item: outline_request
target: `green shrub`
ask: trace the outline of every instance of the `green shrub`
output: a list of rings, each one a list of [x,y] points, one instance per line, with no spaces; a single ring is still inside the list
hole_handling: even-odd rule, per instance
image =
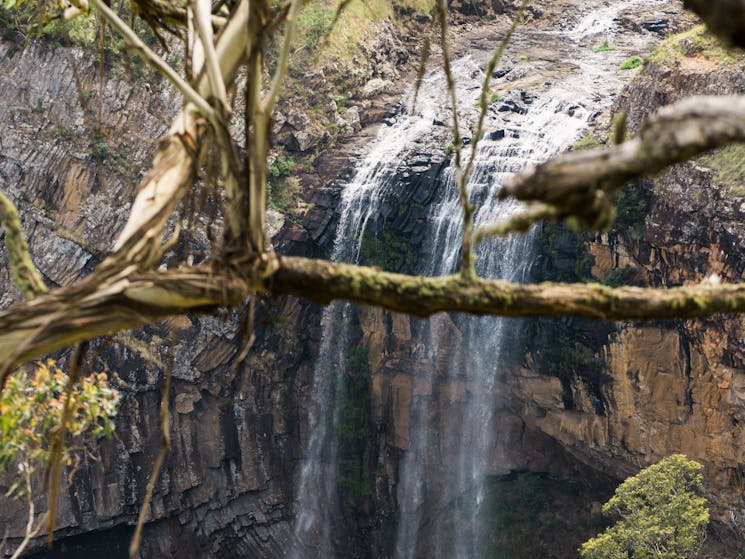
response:
[[[318,45],[320,41],[330,33],[332,23],[334,19],[335,10],[322,5],[312,4],[304,8],[298,21],[298,26],[304,33],[304,46],[308,48],[312,48]]]
[[[642,65],[644,61],[640,56],[634,55],[629,58],[620,65],[620,69],[625,70],[633,69],[638,67]]]
[[[578,151],[600,147],[606,144],[602,141],[592,134],[588,134],[576,142],[572,148],[573,151]]]
[[[636,180],[625,185],[620,194],[616,203],[616,216],[614,228],[624,235],[627,239],[637,241],[643,237],[646,225],[646,220],[652,205],[652,194],[650,190],[646,188],[642,181]]]
[[[103,140],[102,140],[93,144],[91,156],[98,162],[103,162],[111,156],[111,150],[107,142]]]
[[[290,156],[280,155],[275,160],[268,168],[269,175],[274,178],[284,178],[290,176],[294,170],[295,166],[294,159]]]
[[[455,147],[453,143],[452,142],[448,144],[447,144],[444,149],[445,153],[447,156],[451,156],[454,152],[455,151]]]
[[[715,179],[726,186],[741,185],[745,182],[745,144],[732,144],[716,150],[707,155],[702,158],[702,163],[710,167],[715,173]]]

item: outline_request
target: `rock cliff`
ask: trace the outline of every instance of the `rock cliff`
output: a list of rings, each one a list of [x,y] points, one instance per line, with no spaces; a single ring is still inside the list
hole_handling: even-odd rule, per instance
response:
[[[124,394],[117,439],[103,442],[97,460],[76,472],[60,506],[57,538],[61,546],[44,557],[96,556],[101,551],[123,557],[159,444],[158,411],[162,364],[174,363],[173,446],[155,493],[144,538],[143,557],[281,557],[290,537],[296,467],[309,436],[300,418],[306,416],[315,354],[319,345],[320,309],[293,299],[262,301],[257,347],[243,364],[231,363],[240,344],[240,313],[165,321],[144,330],[95,343],[102,362],[118,373]],[[742,487],[745,407],[745,324],[741,318],[721,316],[703,320],[657,323],[592,324],[579,321],[514,322],[512,366],[496,387],[501,399],[488,427],[501,432],[489,472],[508,500],[525,471],[538,472],[546,487],[560,505],[579,510],[573,524],[587,523],[614,483],[668,453],[683,452],[705,464],[708,495],[719,526],[717,534],[728,553],[737,546],[745,512]],[[0,187],[19,205],[36,260],[49,285],[64,285],[85,274],[106,252],[125,218],[137,177],[174,107],[174,95],[157,79],[132,83],[124,74],[105,80],[101,102],[93,62],[74,49],[51,50],[39,44],[26,47],[8,31],[0,46],[0,95],[0,120],[8,131],[0,136]],[[690,282],[744,279],[741,152],[725,151],[673,169],[633,187],[618,227],[596,239],[577,238],[560,229],[544,230],[544,253],[533,265],[537,277],[552,267],[552,273],[671,286]],[[373,473],[363,480],[371,489],[347,486],[343,525],[350,530],[349,557],[388,556],[398,504],[397,489],[400,462],[411,447],[410,418],[414,401],[433,398],[439,403],[429,422],[449,439],[470,395],[483,388],[444,378],[444,369],[463,345],[457,319],[444,318],[436,323],[444,342],[430,362],[422,359],[414,334],[418,321],[372,308],[358,308],[356,322],[369,378],[369,421],[362,452]],[[657,106],[692,93],[742,92],[745,85],[739,69],[695,35],[672,38],[619,96],[615,110],[627,109],[632,129]],[[412,271],[429,248],[421,225],[447,163],[443,152],[424,145],[417,163],[401,169],[400,189],[388,195],[380,213],[388,236],[368,238],[363,247],[367,261],[389,269]],[[275,240],[287,254],[325,254],[333,237],[340,183],[319,187],[306,197],[313,203],[300,224],[288,220]],[[402,73],[405,62],[400,41],[380,40],[385,55],[361,78],[370,96]],[[287,150],[309,151],[326,140],[297,113],[287,109],[276,128]],[[326,112],[346,131],[388,115],[372,102],[360,103],[361,118],[333,103]],[[0,510],[0,530],[16,541],[25,521],[20,504],[4,500]],[[305,178],[314,184],[344,168],[344,162],[331,155],[326,168]],[[207,215],[202,232],[188,248],[197,259],[210,247]],[[555,537],[566,525],[558,524],[555,533],[541,535],[566,557],[574,551]],[[4,252],[0,248],[0,285],[10,286]],[[5,307],[18,295],[6,287],[0,302]],[[140,141],[129,141],[124,129],[141,131]],[[498,13],[511,7],[495,0],[489,7]],[[453,2],[467,16],[473,2]],[[92,135],[88,124],[108,123]],[[553,340],[541,347],[528,340]],[[445,506],[431,516],[450,514]],[[434,484],[444,472],[432,472]]]

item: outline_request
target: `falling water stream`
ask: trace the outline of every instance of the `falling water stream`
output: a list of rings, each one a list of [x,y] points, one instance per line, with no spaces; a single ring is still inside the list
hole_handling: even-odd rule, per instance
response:
[[[515,322],[504,319],[441,315],[418,323],[413,333],[420,343],[422,357],[445,371],[441,398],[412,398],[408,449],[400,460],[396,490],[398,509],[394,555],[395,559],[433,558],[479,559],[486,548],[480,523],[485,479],[494,468],[493,448],[499,433],[494,420],[496,387]],[[494,81],[493,88],[508,93],[488,111],[486,130],[494,132],[479,144],[469,190],[477,206],[476,225],[502,220],[520,209],[516,202],[497,202],[494,196],[507,176],[571,147],[600,113],[607,109],[626,78],[617,70],[621,61],[654,39],[650,36],[626,37],[618,32],[615,19],[622,10],[657,3],[661,0],[587,1],[576,18],[563,20],[555,29],[519,32],[508,52],[513,60],[532,45],[550,43],[569,64],[566,72],[511,92],[513,76],[530,74],[530,59]],[[309,445],[299,474],[294,544],[287,555],[292,559],[318,559],[339,556],[334,514],[339,510],[338,471],[339,456],[338,431],[342,376],[351,359],[354,306],[338,302],[324,310],[322,342],[314,371],[314,383],[309,415]],[[434,122],[447,113],[444,76],[437,68],[426,74],[415,109],[399,115],[392,125],[385,127],[365,155],[356,162],[354,176],[343,189],[332,259],[359,263],[366,226],[377,217],[387,193],[396,188],[401,165],[433,130]],[[426,238],[432,246],[417,272],[428,275],[448,274],[457,271],[462,235],[462,211],[451,167],[441,179],[428,216]],[[521,281],[531,260],[532,234],[485,241],[477,250],[477,271],[480,276]],[[472,126],[488,51],[473,51],[453,63],[465,126]],[[441,511],[451,506],[460,509],[457,531],[440,529]],[[607,38],[614,41],[616,51],[596,54],[591,48]],[[461,350],[443,355],[441,346],[452,343],[453,331],[460,337]],[[451,411],[434,426],[432,420],[434,404]],[[469,146],[464,147],[464,157],[470,157]]]

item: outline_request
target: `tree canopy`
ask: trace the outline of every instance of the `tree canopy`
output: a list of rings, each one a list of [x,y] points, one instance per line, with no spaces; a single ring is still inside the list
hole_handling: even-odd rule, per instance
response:
[[[703,482],[702,465],[679,454],[668,457],[625,480],[616,490],[614,495],[602,508],[603,515],[616,518],[615,524],[596,537],[583,544],[580,550],[581,559],[682,559],[696,555],[704,540],[709,517],[705,498],[699,495]]]

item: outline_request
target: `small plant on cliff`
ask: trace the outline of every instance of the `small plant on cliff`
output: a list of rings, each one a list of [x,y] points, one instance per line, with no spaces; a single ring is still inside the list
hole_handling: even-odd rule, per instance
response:
[[[455,149],[455,147],[453,143],[449,143],[445,146],[444,151],[446,156],[450,156],[454,153]]]
[[[640,56],[634,55],[629,58],[620,65],[620,69],[625,70],[633,69],[638,67],[642,65],[644,61]]]
[[[709,513],[706,507],[706,499],[699,495],[703,481],[702,464],[687,459],[684,455],[676,454],[666,458],[624,481],[616,490],[615,495],[602,507],[603,515],[618,517],[617,523],[581,546],[580,553],[582,559],[684,559],[696,555],[704,540],[706,527],[709,521]]]
[[[600,53],[614,51],[615,49],[614,47],[610,45],[609,41],[606,39],[597,47],[593,49],[593,52]]]

